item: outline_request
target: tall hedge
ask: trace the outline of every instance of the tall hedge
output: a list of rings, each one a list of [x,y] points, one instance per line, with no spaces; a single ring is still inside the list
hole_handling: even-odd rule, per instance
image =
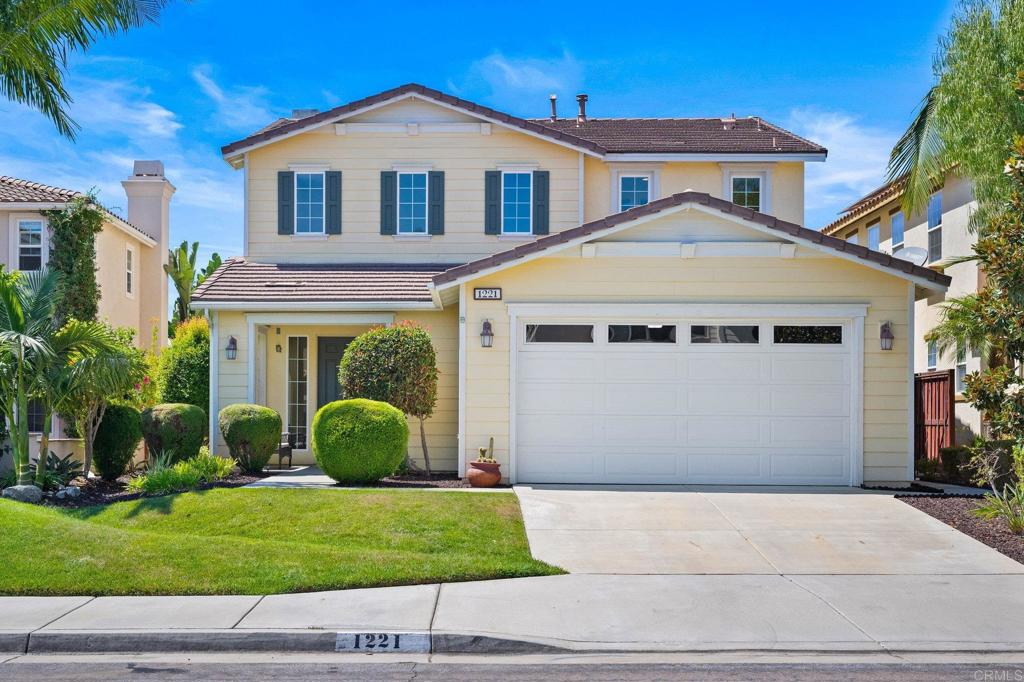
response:
[[[205,410],[209,408],[209,374],[210,330],[207,318],[199,316],[188,319],[177,326],[173,342],[162,352],[160,360],[160,374],[161,398],[165,403],[185,403],[197,406]]]
[[[205,411],[197,406],[179,403],[177,404],[160,404],[144,410],[141,418],[143,435],[151,456],[157,453],[173,453],[173,461],[187,460],[197,455],[207,436],[208,424]]]
[[[364,483],[373,482],[394,474],[401,465],[406,453],[409,433],[408,424],[403,413],[387,403],[363,399],[351,399],[328,403],[315,414],[312,424],[312,447],[316,461],[326,475],[341,483]]]
[[[112,481],[124,474],[142,438],[141,415],[139,410],[132,406],[116,404],[107,406],[97,429],[93,443],[93,466],[104,480]]]

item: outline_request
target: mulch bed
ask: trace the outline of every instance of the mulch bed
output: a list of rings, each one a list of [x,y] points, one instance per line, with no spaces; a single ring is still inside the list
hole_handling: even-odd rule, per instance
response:
[[[146,497],[139,493],[128,491],[126,487],[129,478],[125,476],[115,481],[107,481],[97,478],[84,479],[80,477],[70,483],[80,488],[81,493],[78,497],[59,499],[54,495],[44,498],[44,504],[48,506],[75,508],[134,500]],[[253,483],[272,474],[268,473],[256,474],[244,474],[237,471],[228,477],[217,482],[203,484],[194,490],[206,490],[214,488],[237,488]]]
[[[988,520],[977,517],[971,511],[977,507],[979,497],[929,496],[898,496],[901,501],[947,524],[1019,562],[1024,563],[1024,536],[1011,534],[1005,521],[1000,519]]]
[[[891,491],[914,493],[944,493],[943,489],[933,484],[927,485],[915,482],[911,482],[908,486],[899,487],[862,485],[861,487],[866,490]]]

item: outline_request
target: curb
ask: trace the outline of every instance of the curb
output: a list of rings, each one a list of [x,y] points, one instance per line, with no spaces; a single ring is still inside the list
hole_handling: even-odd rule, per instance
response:
[[[11,653],[22,654],[26,652],[30,635],[30,631],[0,631],[0,654],[9,654]]]

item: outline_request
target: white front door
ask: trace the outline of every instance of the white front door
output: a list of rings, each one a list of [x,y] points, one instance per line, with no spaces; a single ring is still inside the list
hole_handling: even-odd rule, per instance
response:
[[[758,319],[721,321],[685,319],[636,320],[624,316],[618,319],[519,319],[517,325],[515,420],[515,476],[520,483],[560,483],[851,484],[852,424],[856,400],[851,388],[853,353],[851,321]]]

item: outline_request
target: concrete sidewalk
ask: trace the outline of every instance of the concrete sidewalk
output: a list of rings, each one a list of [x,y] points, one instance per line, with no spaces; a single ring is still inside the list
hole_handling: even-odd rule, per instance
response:
[[[801,651],[805,652],[1024,651],[1024,575],[577,575],[269,596],[173,597],[0,597],[0,653],[250,651],[331,651],[469,653],[586,652]]]

